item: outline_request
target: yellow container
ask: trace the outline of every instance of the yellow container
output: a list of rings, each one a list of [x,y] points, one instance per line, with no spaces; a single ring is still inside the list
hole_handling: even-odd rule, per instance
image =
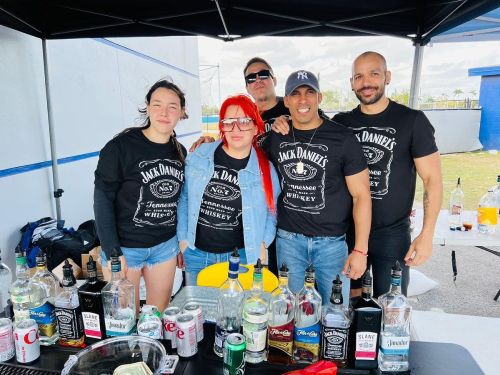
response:
[[[478,224],[483,225],[497,225],[498,223],[498,209],[495,207],[479,207],[477,211]]]

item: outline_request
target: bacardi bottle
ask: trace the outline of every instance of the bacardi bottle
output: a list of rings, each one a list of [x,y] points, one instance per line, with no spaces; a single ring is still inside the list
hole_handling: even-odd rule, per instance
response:
[[[284,364],[287,365],[293,363],[293,346],[294,316],[296,301],[295,296],[288,287],[288,268],[284,262],[279,271],[279,286],[272,293],[269,304],[268,341],[268,363]]]
[[[461,188],[460,178],[458,178],[457,183],[455,189],[451,192],[450,196],[449,209],[449,213],[448,217],[449,225],[450,230],[460,230],[462,225],[462,214],[464,203],[464,194]]]
[[[55,310],[55,300],[61,291],[60,287],[60,283],[56,276],[47,269],[47,262],[45,253],[42,249],[36,256],[36,274],[32,277],[31,282],[42,286],[45,292],[37,298],[33,294],[33,305],[30,311],[30,317],[38,324],[40,340],[40,345],[51,345],[57,342],[59,335]]]
[[[243,312],[242,317],[243,333],[247,341],[246,346],[245,361],[249,363],[259,363],[267,359],[266,347],[268,315],[267,302],[263,297],[262,265],[259,258],[254,268],[253,283],[250,295],[243,303]]]
[[[377,356],[379,345],[379,335],[381,327],[382,313],[381,307],[377,301],[372,298],[372,280],[369,269],[367,269],[362,279],[362,294],[360,298],[353,303],[353,321],[351,325],[349,337],[349,360],[350,366],[359,369],[373,369],[378,367]]]
[[[338,274],[333,282],[332,292],[329,304],[324,305],[322,309],[321,344],[321,357],[326,360],[336,363],[337,367],[347,367],[348,343],[348,334],[351,321],[350,313],[348,307],[343,306],[342,283]]]
[[[59,340],[59,344],[63,346],[80,347],[85,347],[84,338],[84,332],[83,323],[77,289],[75,283],[71,264],[66,259],[63,269],[63,279],[62,281],[63,289],[56,298],[55,303],[55,312],[60,336]]]
[[[244,296],[243,288],[238,280],[239,268],[239,258],[237,248],[232,254],[229,261],[229,270],[228,277],[219,290],[216,324],[216,329],[214,347],[214,353],[220,357],[223,357],[223,350],[225,341],[228,335],[234,333],[239,333],[241,325],[242,303]]]
[[[114,248],[111,257],[111,270],[112,272],[111,279],[102,290],[103,304],[105,317],[106,335],[110,337],[118,336],[129,335],[135,332],[136,324],[135,288],[133,283],[125,278],[121,271],[121,264],[117,250]]]
[[[86,343],[90,344],[102,339],[107,338],[106,333],[104,317],[104,311],[101,292],[106,283],[107,282],[97,279],[97,268],[92,256],[89,256],[87,267],[88,274],[87,281],[79,288],[78,292],[82,313]]]
[[[305,281],[304,286],[298,294],[297,299],[297,306],[295,312],[294,343],[294,361],[301,363],[312,363],[318,361],[320,352],[320,332],[321,306],[322,302],[321,297],[314,287],[315,281],[315,272],[311,263],[306,270],[305,275]]]
[[[411,308],[406,297],[401,292],[401,279],[402,271],[398,261],[392,268],[391,277],[391,286],[388,292],[378,298],[383,310],[383,315],[380,345],[378,359],[379,369],[382,371],[399,372],[408,370],[409,364],[408,359],[410,340],[410,326]]]

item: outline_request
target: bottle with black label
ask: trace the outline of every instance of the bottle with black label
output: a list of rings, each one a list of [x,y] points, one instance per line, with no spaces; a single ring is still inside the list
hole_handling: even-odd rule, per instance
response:
[[[86,282],[79,288],[78,293],[82,314],[86,344],[90,344],[107,337],[106,332],[101,291],[107,282],[97,279],[97,272],[96,263],[91,255],[89,258],[87,265],[88,277]]]
[[[378,302],[372,298],[372,279],[369,268],[367,269],[362,279],[362,295],[358,300],[353,303],[353,321],[350,329],[349,340],[349,365],[358,369],[374,369],[378,367],[377,358],[379,339],[379,334],[381,329],[382,309]]]
[[[63,291],[56,297],[55,304],[55,312],[60,336],[59,340],[59,344],[63,346],[80,347],[85,347],[83,324],[81,310],[78,297],[78,292],[76,287],[71,264],[66,259],[63,269],[63,281],[62,279]]]
[[[332,293],[328,304],[323,306],[322,313],[321,344],[321,357],[326,360],[332,361],[339,367],[347,367],[348,334],[351,321],[349,309],[343,305],[342,288],[342,282],[338,274],[333,282]]]

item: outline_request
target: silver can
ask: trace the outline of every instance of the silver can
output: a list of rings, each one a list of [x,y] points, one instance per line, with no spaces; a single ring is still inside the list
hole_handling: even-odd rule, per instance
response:
[[[202,312],[201,305],[197,303],[193,302],[189,302],[184,305],[183,312],[192,315],[194,318],[196,323],[197,339],[198,342],[202,341],[204,337],[204,330],[203,328],[204,320]]]
[[[176,348],[176,340],[175,340],[177,328],[176,327],[176,321],[177,317],[181,314],[180,308],[173,306],[166,308],[163,313],[162,319],[163,329],[163,339],[171,341],[171,348]]]
[[[1,318],[0,321],[0,362],[8,361],[10,359],[15,355],[15,348],[13,334],[13,326],[11,320],[7,318]]]
[[[182,314],[177,317],[176,322],[177,327],[176,336],[177,354],[181,357],[190,357],[196,354],[198,350],[197,342],[196,329],[196,323],[193,316],[190,314]]]
[[[16,358],[19,363],[30,363],[36,360],[40,357],[40,343],[38,331],[38,326],[34,319],[27,319],[15,324],[14,334],[16,353]]]

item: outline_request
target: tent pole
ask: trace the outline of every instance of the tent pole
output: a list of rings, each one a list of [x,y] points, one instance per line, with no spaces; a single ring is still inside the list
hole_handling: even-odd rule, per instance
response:
[[[58,171],[56,147],[55,131],[53,125],[53,115],[52,111],[50,90],[48,66],[47,54],[46,39],[42,39],[43,62],[44,66],[44,74],[46,97],[47,112],[48,116],[49,136],[51,153],[53,188],[54,188],[53,195],[55,199],[56,213],[57,220],[61,220],[61,216],[60,197],[62,196],[63,190],[59,188],[59,184]]]
[[[422,62],[424,47],[419,41],[415,41],[415,47],[413,63],[411,82],[409,97],[409,107],[414,109],[418,109],[418,96],[420,88],[420,82],[421,74]]]

